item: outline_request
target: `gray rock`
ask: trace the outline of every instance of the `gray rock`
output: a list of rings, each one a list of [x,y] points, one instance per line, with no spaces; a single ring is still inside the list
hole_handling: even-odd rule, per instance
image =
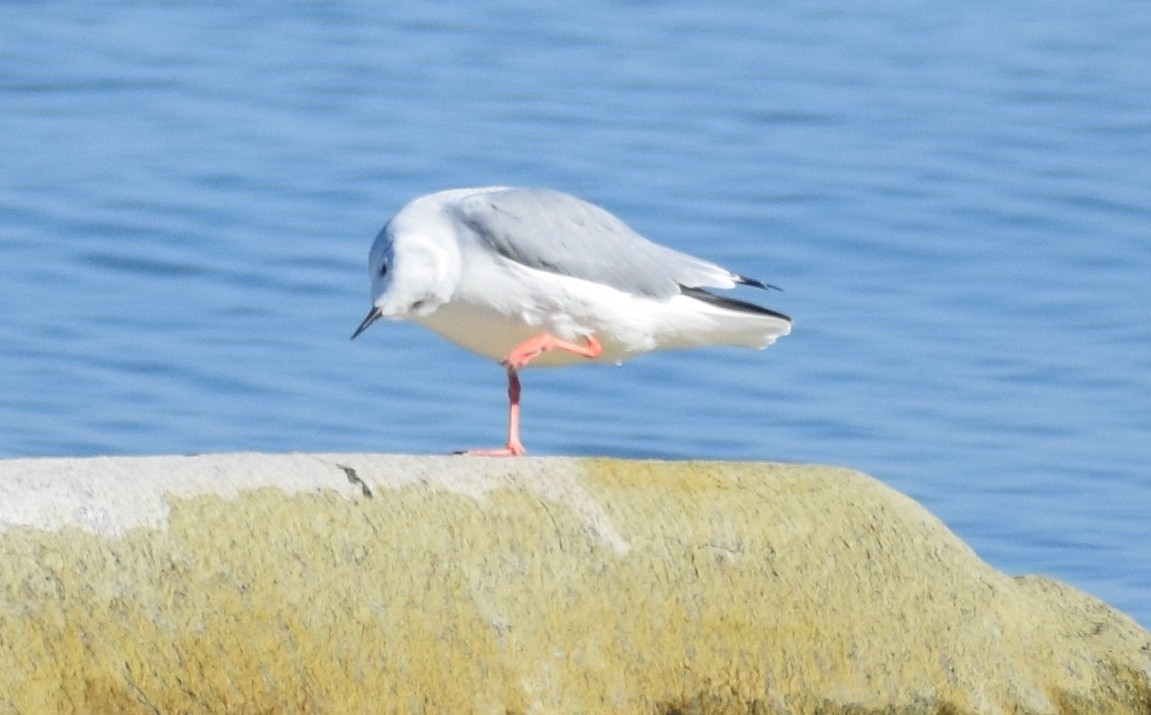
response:
[[[0,712],[92,712],[871,713],[1151,713],[1151,636],[1128,617],[1073,589],[1042,577],[1011,578],[989,567],[922,507],[863,474],[829,467],[768,464],[631,462],[610,460],[445,458],[372,455],[224,455],[190,457],[0,460]]]

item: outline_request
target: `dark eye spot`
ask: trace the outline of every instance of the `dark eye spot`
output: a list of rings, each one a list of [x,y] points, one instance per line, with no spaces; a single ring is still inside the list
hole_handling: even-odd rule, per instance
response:
[[[380,278],[385,277],[388,271],[388,267],[387,264],[383,264],[380,268],[378,274]]]

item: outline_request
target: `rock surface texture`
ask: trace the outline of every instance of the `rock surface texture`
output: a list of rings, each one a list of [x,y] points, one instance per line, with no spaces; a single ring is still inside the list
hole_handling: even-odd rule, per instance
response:
[[[948,714],[1151,713],[1151,636],[1133,621],[1093,598],[1043,577],[1009,577],[989,567],[923,508],[867,476],[839,468],[780,464],[643,462],[552,458],[499,459],[342,454],[226,454],[183,457],[0,460],[0,713],[759,713]]]

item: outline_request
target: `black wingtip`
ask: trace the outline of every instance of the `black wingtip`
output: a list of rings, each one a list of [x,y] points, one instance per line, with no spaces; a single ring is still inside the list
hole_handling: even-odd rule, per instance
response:
[[[747,276],[736,275],[735,278],[737,283],[754,287],[766,290],[770,290],[783,291],[780,287],[772,284],[768,284],[753,278],[745,277]]]
[[[772,317],[792,322],[790,317],[784,314],[756,304],[715,294],[699,288],[680,286],[681,293],[697,300],[730,310]]]

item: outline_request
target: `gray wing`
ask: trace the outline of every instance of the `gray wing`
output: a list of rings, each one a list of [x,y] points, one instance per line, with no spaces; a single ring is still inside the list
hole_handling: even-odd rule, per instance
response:
[[[504,189],[472,194],[460,199],[455,208],[458,220],[471,230],[483,245],[508,259],[533,268],[604,284],[628,293],[667,298],[680,292],[680,286],[732,288],[736,283],[758,284],[711,263],[656,244],[642,237],[613,215],[595,205],[561,192],[539,189]]]

